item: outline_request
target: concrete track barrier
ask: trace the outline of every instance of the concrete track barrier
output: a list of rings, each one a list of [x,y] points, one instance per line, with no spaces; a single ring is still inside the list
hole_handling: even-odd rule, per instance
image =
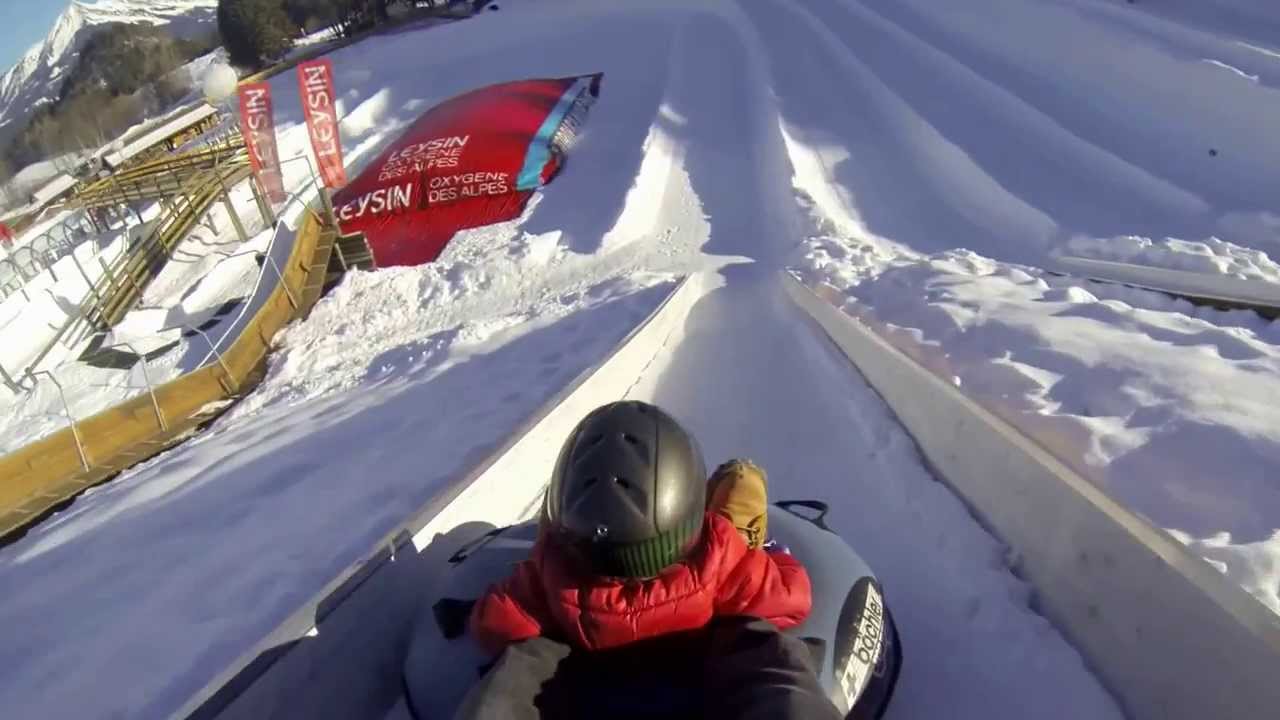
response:
[[[868,309],[847,306],[845,296],[829,286],[807,287],[788,273],[782,277],[788,293],[881,395],[912,436],[939,479],[947,483],[992,533],[1016,550],[1015,571],[1035,587],[1037,606],[1073,643],[1131,716],[1140,720],[1190,720],[1275,717],[1280,700],[1280,618],[1166,533],[1132,514],[1010,425],[910,357],[909,349],[896,347]]]

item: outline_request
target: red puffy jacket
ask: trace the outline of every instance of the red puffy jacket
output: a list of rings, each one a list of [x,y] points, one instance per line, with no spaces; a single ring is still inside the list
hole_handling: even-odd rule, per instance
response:
[[[507,644],[541,635],[562,639],[577,647],[596,650],[614,647],[665,633],[699,628],[718,615],[749,615],[763,618],[784,629],[798,624],[807,617],[812,604],[810,581],[802,565],[789,555],[749,549],[729,519],[710,511],[705,518],[702,540],[688,557],[651,580],[635,581],[577,574],[568,557],[540,537],[528,559],[518,564],[512,576],[487,591],[474,606],[470,618],[470,631],[487,651],[498,654]]]

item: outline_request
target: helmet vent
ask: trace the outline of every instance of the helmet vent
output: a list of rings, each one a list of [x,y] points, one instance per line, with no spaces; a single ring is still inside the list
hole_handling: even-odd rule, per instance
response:
[[[632,434],[628,433],[621,433],[620,437],[626,444],[630,446],[637,459],[646,464],[652,462],[650,455],[650,448],[646,442]]]
[[[547,493],[543,515],[547,523],[566,542],[588,550],[585,559],[595,574],[631,578],[653,577],[688,555],[701,534],[706,512],[706,467],[696,439],[661,407],[637,401],[621,401],[601,406],[581,419],[560,448]]]

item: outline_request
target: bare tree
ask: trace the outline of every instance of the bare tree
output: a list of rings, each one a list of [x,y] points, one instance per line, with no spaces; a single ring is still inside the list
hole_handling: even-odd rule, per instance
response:
[[[62,172],[69,172],[73,166],[72,160],[64,154],[68,148],[67,138],[63,133],[62,124],[50,117],[42,117],[32,126],[31,135],[43,158],[53,164],[54,168]]]

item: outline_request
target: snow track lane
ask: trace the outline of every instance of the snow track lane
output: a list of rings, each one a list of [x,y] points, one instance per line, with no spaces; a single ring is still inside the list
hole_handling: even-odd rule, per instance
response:
[[[329,299],[334,325],[319,329],[356,356],[351,325],[403,311],[403,303],[471,302],[504,292],[521,301],[419,337],[406,330],[353,380],[360,392],[303,374],[278,381],[273,396],[189,447],[162,457],[0,557],[0,581],[27,589],[4,606],[0,624],[19,633],[0,659],[15,670],[0,688],[0,703],[25,717],[105,713],[158,716],[252,644],[379,532],[416,508],[432,482],[445,482],[480,457],[559,381],[600,355],[657,301],[652,289],[630,294],[611,280],[641,271],[722,268],[723,284],[704,297],[628,395],[666,404],[701,436],[711,461],[744,454],[766,464],[774,497],[820,497],[834,505],[833,525],[881,574],[901,625],[908,659],[891,718],[1119,717],[1111,699],[1056,630],[1028,608],[1030,589],[1008,571],[1004,550],[924,468],[910,439],[871,389],[786,300],[774,275],[804,235],[791,177],[798,147],[820,159],[828,176],[819,187],[874,233],[928,252],[964,244],[1034,259],[1057,227],[998,171],[987,171],[943,132],[946,124],[876,76],[902,52],[915,59],[907,76],[917,78],[946,63],[895,33],[896,49],[864,58],[825,23],[851,10],[836,3],[808,10],[752,0],[728,10],[660,17],[656,10],[618,12],[586,4],[546,5],[546,18],[517,9],[433,31],[431,47],[448,69],[432,96],[508,78],[514,62],[526,76],[605,70],[604,103],[617,102],[653,121],[640,154],[641,122],[602,107],[598,119],[627,143],[610,149],[589,135],[560,180],[588,196],[552,202],[554,186],[526,220],[545,237],[503,238],[518,255],[559,228],[572,255],[600,254],[582,271],[596,283],[567,294],[574,311],[539,319],[554,287],[513,287],[509,276],[487,286],[484,251],[419,277],[403,268]],[[380,145],[379,134],[420,111],[419,65],[369,60],[359,44],[342,51],[344,100],[370,116],[356,140],[367,157]],[[468,27],[505,28],[501,50],[476,41]],[[419,41],[409,35],[385,40],[392,58],[419,52]],[[492,338],[471,352],[450,350],[461,331]],[[513,338],[483,325],[543,321]],[[302,343],[292,349],[297,363],[333,348]],[[342,454],[328,451],[366,433],[377,442]],[[574,174],[601,162],[613,164],[600,183]],[[295,89],[286,77],[277,107],[296,108]],[[653,71],[672,30],[669,72]],[[298,146],[296,112],[281,141]],[[424,470],[423,454],[456,459]],[[565,220],[578,204],[594,207],[589,216]],[[112,600],[84,613],[86,596]],[[967,107],[971,123],[991,119]],[[973,92],[1000,94],[974,80]],[[631,171],[637,184],[620,201]],[[867,34],[881,25],[862,19]]]
[[[1240,78],[1255,81],[1272,88],[1280,89],[1280,32],[1260,42],[1275,45],[1270,50],[1252,45],[1235,35],[1253,24],[1236,21],[1229,35],[1219,35],[1206,30],[1210,23],[1200,22],[1198,27],[1181,24],[1159,14],[1168,7],[1163,3],[1129,4],[1095,0],[1052,0],[1088,18],[1095,19],[1130,37],[1133,44],[1152,45],[1179,59],[1214,64],[1225,72],[1235,72]],[[1213,8],[1201,20],[1210,20],[1215,14]],[[1280,31],[1280,21],[1273,24]]]
[[[830,28],[802,6],[770,1],[741,3],[743,8],[769,43],[768,61],[786,132],[799,144],[826,152],[830,182],[843,189],[869,232],[904,244],[919,252],[934,252],[959,245],[1032,262],[1040,258],[1057,228],[1052,220],[999,185],[961,149],[919,115],[887,85]]]
[[[1270,53],[1280,60],[1280,9],[1276,4],[1254,0],[1163,0],[1157,3],[1128,3],[1141,19],[1156,20],[1200,33],[1210,33],[1222,39],[1264,54]],[[1097,5],[1112,4],[1105,0],[1082,0]]]
[[[0,586],[17,590],[0,607],[0,624],[9,635],[0,660],[9,670],[0,683],[0,704],[11,717],[164,716],[267,633],[331,576],[366,552],[371,543],[483,457],[549,395],[604,354],[660,301],[668,288],[657,265],[614,255],[577,257],[580,271],[548,270],[558,239],[495,227],[496,235],[474,237],[475,255],[459,242],[455,249],[467,260],[447,259],[433,267],[392,269],[343,283],[303,325],[295,326],[265,385],[201,438],[129,471],[109,487],[99,488],[0,554]],[[423,68],[378,59],[378,52],[413,54],[422,46],[412,35],[390,40],[376,52],[358,45],[341,50],[339,81],[347,102],[385,104],[389,114],[371,119],[366,141],[426,106],[451,92],[511,78],[512,68],[537,57],[532,75],[604,70],[606,94],[625,109],[628,85],[647,89],[640,100],[652,114],[663,76],[649,81],[648,67],[665,60],[662,43],[671,22],[646,10],[591,24],[564,10],[518,34],[502,52],[476,46],[461,24],[431,31],[433,48],[455,48],[462,56],[429,90],[422,87]],[[602,112],[604,129],[585,139],[561,179],[612,162],[635,171],[646,122],[618,116],[616,107]],[[578,204],[609,209],[577,221],[578,235],[564,241],[579,253],[593,250],[583,233],[608,230],[629,177],[579,187]],[[285,148],[301,139],[295,81],[287,73],[276,85]],[[578,209],[554,205],[530,209],[549,229]],[[632,213],[636,227],[657,222]],[[484,52],[497,55],[495,62],[475,62]],[[368,83],[375,69],[385,86]],[[445,313],[461,297],[471,301]]]
[[[751,47],[787,29],[784,23],[771,21],[733,38],[724,24],[707,20],[689,22],[676,41],[677,63],[690,71],[674,81],[666,99],[681,122],[677,139],[688,176],[712,231],[703,251],[751,258],[721,269],[722,281],[694,306],[684,328],[627,395],[658,402],[689,424],[703,445],[709,464],[742,455],[760,461],[771,476],[771,498],[819,498],[833,504],[833,526],[880,574],[902,630],[907,664],[890,714],[891,718],[1119,718],[1113,700],[1084,666],[1079,655],[1046,620],[1028,608],[1030,589],[1008,571],[1003,547],[978,525],[959,501],[925,469],[913,443],[875,393],[783,293],[775,269],[791,249],[794,236],[776,233],[798,223],[779,123],[743,122],[762,111],[776,113],[750,76],[768,69],[751,61],[750,50],[779,62],[777,46]],[[755,183],[728,191],[717,178],[748,177]],[[788,87],[777,81],[773,86],[785,104]],[[813,44],[791,44],[793,52]]]
[[[1280,92],[1241,78],[1236,82],[1222,82],[1225,69],[1194,59],[1167,46],[1133,43],[1127,30],[1101,18],[1058,4],[1028,3],[1021,0],[987,0],[980,13],[957,4],[928,3],[917,0],[860,0],[863,5],[984,77],[998,83],[1029,106],[1052,117],[1068,132],[1202,199],[1210,206],[1205,219],[1213,222],[1223,238],[1241,243],[1276,241],[1234,216],[1271,209],[1280,183],[1280,168],[1272,159],[1280,155],[1280,137],[1269,124],[1280,111]],[[1025,32],[990,32],[996,21],[1003,27],[1035,33],[1036,42],[1029,42]],[[1192,225],[1184,230],[1195,233],[1202,229]],[[1091,52],[1077,52],[1086,45]]]
[[[818,498],[832,504],[831,526],[869,562],[885,584],[887,598],[901,629],[906,663],[889,717],[894,718],[1120,718],[1111,698],[1085,668],[1079,655],[1046,620],[1028,608],[1031,590],[1007,570],[1004,548],[980,527],[961,503],[926,471],[914,445],[873,390],[784,297],[774,275],[755,270],[729,268],[725,287],[714,290],[693,309],[681,340],[660,365],[651,369],[629,396],[654,401],[670,409],[698,435],[710,464],[735,456],[748,456],[767,468],[772,499]]]
[[[1142,243],[1183,249],[1175,256],[1137,259],[1220,277],[1231,256],[1267,269],[1280,246],[1274,199],[1280,191],[1280,172],[1263,158],[1280,155],[1279,136],[1265,128],[1280,111],[1280,54],[1152,16],[1139,6],[1083,0],[980,0],[965,7],[914,0],[812,0],[806,3],[744,2],[741,6],[794,52],[769,56],[799,185],[837,228],[812,239],[796,266],[839,287],[918,340],[925,352],[948,360],[965,387],[996,406],[1018,408],[1027,432],[1138,514],[1171,531],[1272,608],[1278,607],[1277,553],[1275,494],[1267,483],[1277,441],[1251,399],[1271,397],[1276,334],[1266,320],[1248,313],[1208,310],[1156,293],[1071,278],[1040,280],[1006,261],[1060,268],[1035,252],[1040,237],[1023,234],[1014,212],[1021,202],[1058,228],[1045,236],[1054,251],[1094,245],[1119,252]],[[953,251],[902,271],[876,272],[911,256],[885,250],[892,240],[924,253],[959,246],[987,257]],[[1252,391],[1222,394],[1227,385],[1206,380],[1226,373],[1247,379]],[[822,73],[849,94],[788,79]],[[870,125],[877,118],[900,110],[903,120],[883,130]],[[841,228],[841,215],[857,216],[866,227]],[[1230,493],[1203,481],[1229,475]],[[1027,319],[1063,301],[1039,323]],[[921,132],[901,132],[913,122]]]
[[[867,5],[851,0],[829,0],[802,6],[828,27],[840,27],[839,40],[923,118],[965,153],[1003,189],[1050,217],[1059,227],[1058,234],[1083,233],[1102,236],[1130,233],[1159,236],[1195,227],[1204,232],[1210,230],[1203,216],[1209,208],[1202,199],[1080,138],[991,79],[982,76],[883,17]]]

